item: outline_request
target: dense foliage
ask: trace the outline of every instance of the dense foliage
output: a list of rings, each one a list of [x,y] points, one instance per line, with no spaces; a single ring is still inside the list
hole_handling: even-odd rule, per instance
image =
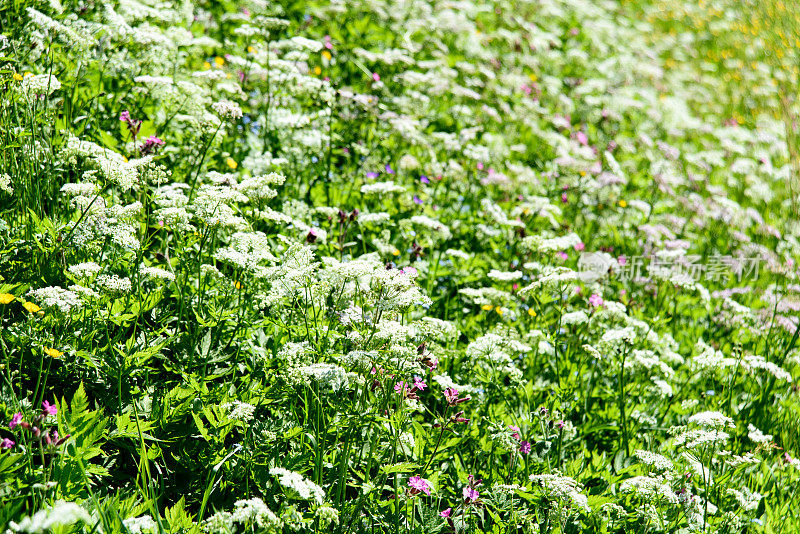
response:
[[[796,8],[791,2],[554,0],[312,0],[305,2],[254,0],[1,0],[0,22],[0,532],[227,532],[514,533],[791,532],[800,530],[798,348],[800,230],[795,206],[800,157],[797,118]]]

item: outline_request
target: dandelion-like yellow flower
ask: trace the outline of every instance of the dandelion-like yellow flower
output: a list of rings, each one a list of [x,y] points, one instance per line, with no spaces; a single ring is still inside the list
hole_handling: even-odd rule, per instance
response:
[[[537,315],[533,308],[529,308],[528,311],[528,315],[532,317],[535,317]]]
[[[53,358],[60,358],[64,353],[54,348],[53,348],[48,347],[44,349],[44,351],[47,355]]]
[[[495,309],[495,311],[497,314],[502,316],[504,312],[504,311],[501,306],[497,306]]]
[[[627,206],[627,202],[624,200],[619,200],[619,205],[620,207],[625,208]]]
[[[203,68],[206,70],[210,69],[211,68],[211,64],[208,62],[204,62],[203,64]]]
[[[331,54],[328,50],[324,50],[321,55],[324,59],[329,61],[330,60],[332,59],[332,55]]]
[[[1,294],[0,295],[0,304],[6,305],[15,300],[15,296],[11,294],[7,293],[3,293]]]
[[[21,81],[25,78],[23,76],[18,73],[14,73],[13,78],[16,81]]]
[[[217,65],[215,66],[222,67],[225,63],[225,62],[224,58],[218,56],[214,58],[214,63]]]
[[[247,51],[252,54],[256,53],[256,49],[252,46],[248,46]]]
[[[32,313],[36,313],[40,311],[41,309],[39,306],[31,302],[25,302],[24,301],[23,306],[28,312]]]
[[[485,311],[491,311],[494,307],[493,305],[489,304],[486,304],[481,306],[481,308]]]
[[[226,160],[226,164],[230,169],[234,170],[238,167],[238,163],[234,160],[232,158],[228,157]]]
[[[396,248],[392,250],[392,255],[395,256],[399,256],[400,254],[400,250]]]
[[[315,75],[320,75],[322,71],[320,67],[318,66],[316,66],[313,71]]]

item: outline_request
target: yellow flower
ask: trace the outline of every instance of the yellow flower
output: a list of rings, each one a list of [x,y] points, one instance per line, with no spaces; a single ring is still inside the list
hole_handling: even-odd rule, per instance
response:
[[[215,56],[214,62],[218,67],[222,67],[225,63],[225,61],[222,57],[218,56],[216,58]]]
[[[13,79],[16,81],[21,81],[25,78],[23,76],[18,73],[16,73],[13,75]]]
[[[39,306],[31,302],[25,302],[24,301],[23,306],[28,312],[33,313],[39,312],[41,309]]]
[[[226,160],[226,163],[229,168],[233,170],[237,168],[238,167],[238,163],[234,160],[232,158],[228,157]]]
[[[256,49],[252,46],[248,46],[247,50],[249,53],[254,54],[256,51]]]
[[[392,255],[395,256],[399,256],[400,254],[400,250],[396,248],[392,250]]]
[[[529,308],[528,311],[529,316],[534,317],[537,315],[533,308]]]
[[[494,306],[490,304],[486,304],[481,306],[481,308],[486,311],[491,311],[494,307]]]
[[[627,202],[624,200],[620,200],[619,202],[619,206],[623,208],[625,208],[627,206]]]
[[[498,305],[495,309],[495,311],[497,314],[502,316],[504,312],[504,310],[499,306]]]
[[[314,74],[316,75],[320,75],[322,71],[320,67],[318,66],[317,65],[314,69]]]
[[[587,172],[582,170],[583,171],[579,171],[579,173],[581,177],[585,177],[587,174]]]
[[[203,67],[206,71],[207,70],[211,68],[211,64],[208,62],[204,62]]]
[[[44,352],[53,358],[60,358],[64,354],[63,352],[53,348],[47,347],[49,348],[45,348]]]
[[[8,304],[13,301],[15,300],[15,296],[11,294],[7,293],[3,293],[1,294],[0,295],[0,304]]]
[[[322,57],[326,60],[331,60],[332,56],[330,52],[327,50],[326,50],[321,53]]]
[[[532,82],[536,82],[538,78],[537,78],[536,74],[531,73],[530,75],[529,73],[529,78]]]

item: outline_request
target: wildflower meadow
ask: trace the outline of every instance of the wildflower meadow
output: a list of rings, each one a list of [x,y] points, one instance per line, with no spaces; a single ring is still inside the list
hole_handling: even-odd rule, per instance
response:
[[[786,0],[0,0],[0,533],[250,534],[800,533],[800,270],[800,4]]]

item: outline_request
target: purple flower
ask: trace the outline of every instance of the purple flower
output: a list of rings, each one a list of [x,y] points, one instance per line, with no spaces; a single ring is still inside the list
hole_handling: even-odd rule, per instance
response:
[[[425,202],[418,197],[420,196],[414,195],[413,198],[413,202],[416,204],[420,205],[424,203]]]
[[[417,389],[421,391],[425,389],[427,386],[425,382],[423,381],[421,377],[415,375],[414,380],[414,385]]]
[[[519,452],[526,455],[530,453],[531,451],[531,445],[528,441],[524,441],[520,443]]]
[[[7,438],[3,438],[0,442],[0,448],[5,449],[10,449],[15,446],[15,442]]]
[[[420,181],[424,184],[428,184],[430,183],[430,179],[426,176],[425,175],[421,175],[420,177]]]
[[[431,495],[430,485],[429,481],[418,476],[410,477],[408,484],[412,489],[411,493],[414,494],[422,492],[429,496]]]
[[[135,139],[139,131],[141,124],[140,120],[131,119],[130,112],[126,110],[121,113],[119,119],[120,121],[125,122],[129,130]]]
[[[439,515],[444,518],[449,518],[451,514],[452,510],[452,508],[448,508],[442,511],[441,511]]]
[[[478,500],[479,496],[479,492],[475,489],[471,487],[464,487],[462,491],[464,499],[468,501],[474,502]]]
[[[10,429],[13,429],[21,423],[23,418],[21,412],[18,412],[13,415],[11,420],[8,425]]]
[[[385,167],[385,172],[387,172],[389,174],[394,174],[394,172],[390,165],[391,164],[386,164]]]
[[[372,179],[374,179],[378,177],[379,175],[379,173],[377,172],[371,171],[366,173],[366,177]]]
[[[55,405],[51,405],[46,399],[42,404],[44,415],[56,415],[58,411],[57,406]]]
[[[146,139],[144,143],[140,148],[142,154],[147,155],[164,145],[164,141],[159,138],[155,136],[151,136]]]

